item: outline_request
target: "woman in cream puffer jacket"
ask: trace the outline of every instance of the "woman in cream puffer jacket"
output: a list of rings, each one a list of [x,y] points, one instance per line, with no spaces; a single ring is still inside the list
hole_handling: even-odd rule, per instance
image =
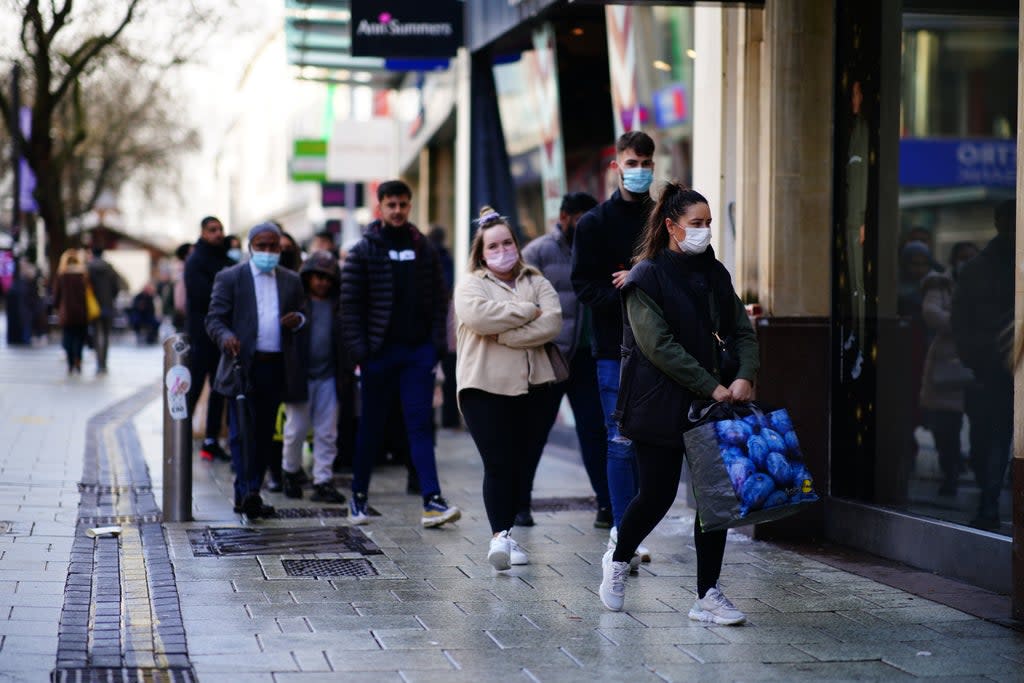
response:
[[[457,384],[460,409],[484,463],[483,499],[493,534],[487,559],[496,570],[508,570],[512,564],[527,564],[527,554],[508,536],[518,509],[518,496],[523,478],[528,475],[526,464],[539,457],[548,435],[543,407],[556,377],[544,346],[558,335],[562,325],[560,300],[552,285],[538,271],[522,262],[518,245],[506,218],[485,206],[470,252],[469,272],[457,286],[453,297],[457,319]]]

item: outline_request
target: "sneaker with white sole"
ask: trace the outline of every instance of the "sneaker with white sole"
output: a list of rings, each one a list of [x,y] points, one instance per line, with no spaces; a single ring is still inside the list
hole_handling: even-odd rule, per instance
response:
[[[508,539],[510,546],[510,564],[514,566],[528,565],[529,561],[528,555],[516,541],[510,537]]]
[[[642,560],[642,557],[639,551],[639,548],[647,549],[643,546],[639,546],[638,550],[629,561],[629,570],[630,575],[638,575],[638,568]],[[617,529],[613,526],[610,531],[609,539],[606,548],[609,551],[614,551],[617,544]],[[648,552],[648,559],[649,557],[649,550]]]
[[[629,570],[629,563],[612,560],[614,551],[610,549],[606,551],[602,559],[602,581],[599,587],[599,597],[606,608],[613,611],[621,611],[624,602],[625,584]]]
[[[716,587],[712,587],[707,592],[704,598],[698,598],[689,612],[689,618],[692,620],[713,623],[720,625],[737,625],[746,622],[746,615],[737,609],[725,595]]]
[[[425,501],[423,507],[423,513],[421,519],[422,525],[426,528],[431,528],[440,526],[448,522],[454,522],[461,518],[461,512],[459,508],[453,505],[449,505],[445,499],[438,494],[435,494]]]
[[[490,539],[489,550],[487,557],[489,563],[495,570],[502,571],[510,569],[511,565],[512,545],[513,541],[509,538],[507,531],[503,531]]]
[[[367,495],[364,493],[353,492],[352,497],[349,502],[349,522],[354,525],[364,525],[369,523],[370,519],[368,513]]]

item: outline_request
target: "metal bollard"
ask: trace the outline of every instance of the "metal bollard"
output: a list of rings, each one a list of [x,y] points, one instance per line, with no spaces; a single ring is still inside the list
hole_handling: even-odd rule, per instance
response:
[[[192,520],[192,425],[187,404],[187,395],[191,382],[189,367],[191,349],[188,334],[174,334],[163,342],[164,354],[163,374],[165,390],[163,396],[164,419],[163,462],[163,520],[169,522],[186,522]]]

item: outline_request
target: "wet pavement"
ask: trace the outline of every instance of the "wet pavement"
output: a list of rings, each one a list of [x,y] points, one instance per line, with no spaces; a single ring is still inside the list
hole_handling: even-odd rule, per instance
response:
[[[446,497],[464,510],[462,521],[433,530],[419,526],[420,498],[405,493],[405,469],[384,466],[375,472],[369,503],[382,514],[363,527],[350,527],[339,508],[267,494],[264,499],[282,510],[282,517],[246,524],[231,512],[231,474],[226,464],[194,461],[194,523],[160,523],[162,426],[160,349],[120,345],[111,350],[111,374],[95,377],[87,354],[84,377],[66,378],[59,348],[0,349],[0,622],[0,681],[93,680],[270,681],[644,681],[893,680],[1024,681],[1024,638],[1016,631],[836,566],[823,557],[729,534],[722,589],[750,618],[743,627],[706,626],[688,620],[695,582],[692,515],[683,495],[647,542],[655,558],[628,581],[624,612],[607,612],[596,595],[607,532],[593,528],[592,510],[534,511],[537,526],[512,532],[530,555],[530,564],[498,573],[485,562],[489,532],[480,495],[481,466],[468,434],[443,429],[438,436],[439,470]],[[551,446],[538,471],[535,498],[586,497],[586,477],[574,451]],[[121,525],[121,535],[90,538],[85,530],[110,523]]]

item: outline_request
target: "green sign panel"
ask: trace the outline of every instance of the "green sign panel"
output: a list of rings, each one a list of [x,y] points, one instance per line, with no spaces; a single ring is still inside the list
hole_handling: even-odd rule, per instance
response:
[[[305,181],[324,182],[327,178],[326,174],[327,166],[327,141],[323,139],[299,139],[294,141],[290,172],[291,180],[298,182]]]

